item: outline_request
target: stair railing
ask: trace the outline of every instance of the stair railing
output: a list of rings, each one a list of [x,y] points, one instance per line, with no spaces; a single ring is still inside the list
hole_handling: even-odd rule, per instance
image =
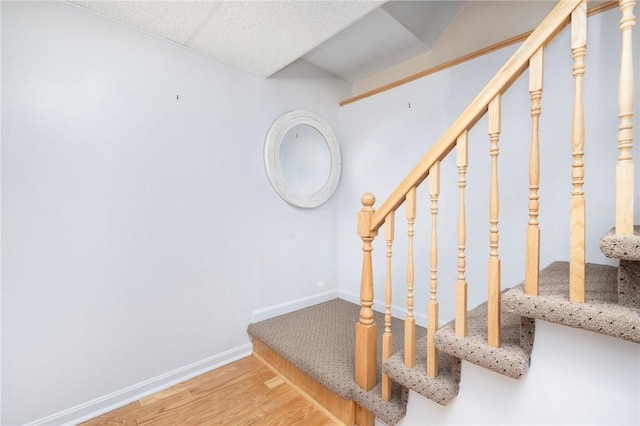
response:
[[[377,330],[373,318],[373,297],[372,243],[384,223],[387,259],[385,287],[385,323],[382,352],[383,360],[391,356],[391,263],[395,213],[401,205],[405,204],[408,228],[407,317],[405,321],[405,365],[410,368],[415,366],[415,344],[413,235],[416,215],[416,189],[428,176],[431,207],[430,293],[428,305],[427,342],[427,377],[435,378],[438,373],[438,356],[433,337],[438,328],[437,269],[437,206],[440,189],[440,163],[455,147],[459,194],[458,223],[458,275],[455,288],[455,334],[463,338],[467,333],[467,294],[465,245],[466,241],[465,193],[466,183],[468,133],[484,115],[488,115],[491,167],[489,206],[490,214],[488,276],[488,345],[500,347],[500,284],[498,162],[501,125],[501,96],[525,70],[529,69],[532,127],[529,172],[529,219],[526,234],[525,291],[529,295],[538,295],[540,238],[538,197],[540,161],[538,133],[543,87],[543,68],[544,48],[570,21],[571,25],[571,49],[573,58],[574,98],[572,125],[572,191],[570,207],[570,300],[584,302],[585,236],[584,164],[582,159],[584,154],[583,80],[586,43],[587,0],[561,0],[440,138],[378,209],[374,209],[375,197],[367,192],[362,198],[363,207],[358,216],[358,233],[363,242],[363,264],[360,297],[361,301],[360,319],[356,326],[355,384],[367,391],[376,386],[376,368]],[[632,141],[633,80],[632,65],[631,31],[635,22],[633,12],[635,0],[619,0],[623,18],[620,26],[623,36],[620,81],[620,122],[618,139],[620,152],[617,170],[616,228],[622,233],[633,233],[633,165],[631,157]],[[386,401],[391,397],[391,379],[382,373],[381,393]]]

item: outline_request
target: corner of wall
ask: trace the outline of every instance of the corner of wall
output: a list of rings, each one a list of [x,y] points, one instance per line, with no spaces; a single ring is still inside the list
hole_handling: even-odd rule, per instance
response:
[[[337,290],[334,290],[298,299],[273,306],[259,309],[252,312],[251,322],[253,323],[261,321],[298,310],[334,299],[340,296]]]

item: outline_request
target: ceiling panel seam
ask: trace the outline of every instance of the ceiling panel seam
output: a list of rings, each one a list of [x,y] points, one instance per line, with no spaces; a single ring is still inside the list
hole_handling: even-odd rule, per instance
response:
[[[211,21],[214,15],[219,11],[221,7],[221,3],[217,3],[215,8],[210,11],[209,12],[186,41],[184,44],[191,47],[194,40],[199,36],[202,31]]]

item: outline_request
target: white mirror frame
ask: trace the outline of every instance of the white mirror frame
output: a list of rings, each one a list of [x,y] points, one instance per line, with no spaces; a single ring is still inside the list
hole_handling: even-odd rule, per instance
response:
[[[314,113],[304,110],[295,110],[279,117],[271,126],[266,136],[264,154],[265,167],[270,183],[278,194],[288,203],[294,206],[305,208],[312,208],[320,206],[328,200],[336,190],[341,174],[341,160],[339,147],[336,139],[328,124]],[[319,132],[327,143],[330,157],[331,168],[327,180],[321,189],[311,194],[306,194],[296,190],[286,180],[280,158],[280,150],[285,136],[290,129],[301,124],[311,126]]]

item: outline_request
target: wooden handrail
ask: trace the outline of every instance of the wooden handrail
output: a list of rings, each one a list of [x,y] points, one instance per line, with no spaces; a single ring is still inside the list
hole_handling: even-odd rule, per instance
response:
[[[387,215],[398,208],[404,201],[408,192],[419,185],[429,175],[429,170],[435,162],[444,159],[456,144],[457,138],[466,130],[470,129],[486,112],[490,101],[507,90],[511,85],[526,69],[530,58],[542,47],[551,41],[566,25],[572,12],[582,3],[577,0],[561,0],[541,23],[523,43],[520,47],[445,132],[396,189],[375,212],[370,219],[371,231],[377,231],[383,224]]]
[[[532,134],[529,174],[529,217],[527,235],[527,257],[539,257],[538,195],[539,181],[539,160],[538,123],[542,90],[543,48],[571,21],[571,50],[573,58],[574,102],[572,125],[572,175],[570,266],[570,301],[584,302],[585,233],[584,228],[584,129],[583,92],[584,58],[586,51],[587,12],[586,0],[560,0],[556,6],[429,150],[391,195],[378,209],[374,209],[375,197],[366,193],[362,198],[363,207],[358,216],[358,233],[363,242],[363,266],[360,296],[361,300],[360,318],[356,325],[355,378],[358,386],[368,392],[376,386],[377,328],[373,318],[373,296],[372,243],[382,224],[386,223],[385,238],[387,245],[387,275],[385,291],[385,332],[383,336],[383,358],[387,358],[391,351],[390,309],[391,305],[391,245],[393,241],[393,219],[395,211],[404,203],[406,208],[408,252],[407,257],[407,317],[405,321],[404,365],[411,369],[416,363],[414,300],[414,255],[413,244],[417,188],[429,175],[432,219],[430,293],[427,338],[427,377],[434,378],[438,374],[437,351],[433,342],[438,323],[437,274],[437,221],[439,190],[439,163],[457,146],[456,166],[458,170],[459,199],[458,224],[458,278],[456,282],[456,302],[455,333],[462,338],[466,335],[466,232],[465,201],[468,131],[487,113],[491,163],[491,182],[489,196],[489,257],[488,264],[487,341],[490,346],[501,347],[500,311],[501,278],[499,248],[498,142],[501,129],[501,96],[527,68],[531,68],[529,88],[531,100]],[[627,124],[630,120],[632,98],[621,101],[621,158],[626,161],[631,141]],[[632,13],[635,0],[621,0],[623,37],[629,39],[634,20]],[[538,278],[537,261],[527,265],[527,269],[535,268],[537,272],[526,274],[528,294],[536,295]],[[391,380],[383,376],[382,394],[385,401],[390,398]],[[629,69],[631,44],[627,39],[627,57],[622,61]],[[630,78],[625,75],[622,86],[628,91]]]

